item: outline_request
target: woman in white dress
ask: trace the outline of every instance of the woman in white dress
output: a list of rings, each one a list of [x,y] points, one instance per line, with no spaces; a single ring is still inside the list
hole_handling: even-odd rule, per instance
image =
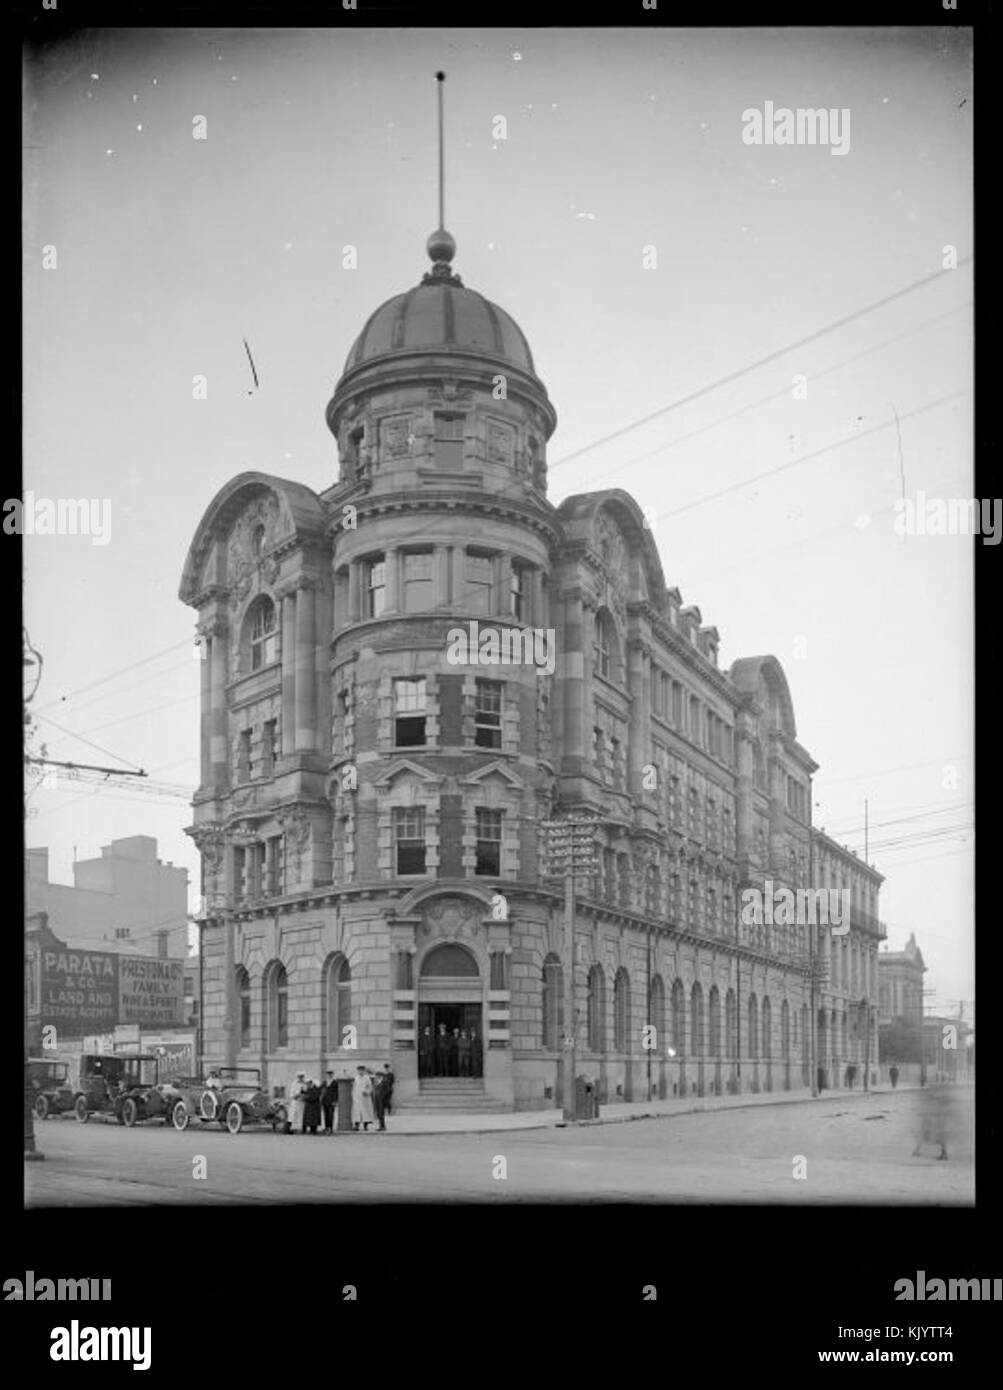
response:
[[[296,1074],[296,1078],[290,1089],[290,1102],[289,1121],[292,1132],[303,1132],[303,1126],[305,1107],[303,1096],[307,1088],[307,1084],[304,1072],[300,1071]]]
[[[360,1124],[366,1131],[375,1121],[375,1113],[373,1103],[373,1085],[372,1078],[365,1066],[360,1065],[353,1081],[352,1106],[353,1129],[359,1130]]]

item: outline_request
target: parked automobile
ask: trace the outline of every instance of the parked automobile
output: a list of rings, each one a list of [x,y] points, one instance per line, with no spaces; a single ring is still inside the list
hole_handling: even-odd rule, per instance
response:
[[[211,1086],[196,1078],[189,1078],[175,1082],[178,1094],[172,1109],[172,1120],[176,1130],[185,1131],[194,1118],[203,1124],[218,1123],[231,1134],[237,1134],[247,1124],[270,1125],[274,1131],[284,1133],[289,1131],[288,1114],[285,1104],[271,1098],[261,1087],[259,1070],[252,1068],[220,1068],[214,1073],[219,1084]]]
[[[146,1110],[157,1102],[149,1100],[151,1093],[157,1093],[158,1080],[158,1058],[152,1054],[103,1053],[105,1054],[82,1054],[74,1103],[74,1112],[79,1123],[87,1123],[93,1113],[113,1117],[121,1124],[134,1124],[139,1117],[153,1118]],[[170,1112],[165,1099],[162,1118],[168,1119]]]
[[[69,1080],[69,1067],[67,1062],[59,1059],[28,1058],[29,1082],[34,1093],[33,1108],[36,1119],[45,1120],[51,1115],[71,1111],[74,1106],[74,1092]]]

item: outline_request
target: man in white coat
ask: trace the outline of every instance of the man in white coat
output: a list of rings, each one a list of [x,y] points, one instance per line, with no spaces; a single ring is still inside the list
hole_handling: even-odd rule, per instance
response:
[[[352,1119],[354,1129],[358,1130],[361,1124],[364,1130],[368,1130],[370,1124],[375,1123],[375,1112],[373,1104],[373,1085],[372,1078],[364,1065],[359,1065],[353,1083]]]
[[[292,1132],[303,1132],[303,1126],[305,1107],[303,1096],[307,1088],[305,1073],[301,1071],[296,1074],[296,1078],[290,1089],[290,1104],[289,1119]]]

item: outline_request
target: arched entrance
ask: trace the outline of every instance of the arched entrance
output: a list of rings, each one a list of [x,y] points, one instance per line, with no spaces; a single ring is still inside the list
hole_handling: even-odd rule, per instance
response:
[[[443,1078],[482,1078],[485,1043],[483,984],[475,957],[464,945],[446,941],[431,948],[421,961],[418,984],[418,1079]]]

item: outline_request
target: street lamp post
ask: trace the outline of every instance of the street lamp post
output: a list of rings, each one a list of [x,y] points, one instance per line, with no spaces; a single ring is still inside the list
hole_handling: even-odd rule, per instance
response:
[[[562,1039],[563,1061],[562,1076],[563,1114],[566,1121],[574,1121],[577,1117],[575,1094],[576,1041],[577,1027],[574,968],[575,964],[575,874],[591,874],[595,867],[594,833],[597,817],[566,816],[549,823],[549,852],[553,869],[564,879],[564,1035]]]

